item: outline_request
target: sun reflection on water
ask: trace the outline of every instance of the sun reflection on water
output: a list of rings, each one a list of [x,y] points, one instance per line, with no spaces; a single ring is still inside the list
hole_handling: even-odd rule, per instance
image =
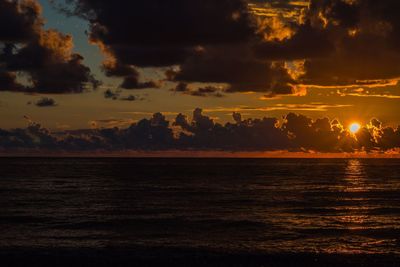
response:
[[[345,172],[346,187],[345,191],[348,192],[357,192],[364,191],[366,190],[366,186],[365,182],[366,175],[363,164],[362,163],[359,159],[352,159],[348,161]]]
[[[360,160],[358,159],[352,159],[348,161],[346,169],[346,178],[350,180],[359,179],[359,178],[363,178],[365,177],[365,173],[364,168]]]
[[[345,174],[342,189],[346,194],[346,200],[350,205],[336,207],[340,212],[332,219],[344,228],[352,231],[357,230],[364,229],[366,220],[368,220],[368,216],[363,211],[364,207],[360,205],[360,201],[365,200],[357,194],[357,192],[363,191],[364,180],[365,176],[363,166],[361,161],[357,159],[349,159],[345,170]],[[350,242],[345,242],[337,240],[333,241],[331,247],[326,251],[333,253],[358,253],[357,248],[351,244],[359,242],[349,235]],[[356,199],[352,195],[355,193],[358,195]]]
[[[367,180],[367,175],[362,161],[358,159],[349,159],[345,171],[344,191],[346,194],[346,201],[348,204],[344,207],[339,207],[342,211],[335,219],[343,228],[351,231],[348,236],[345,242],[336,241],[328,250],[328,252],[343,253],[360,253],[377,252],[377,244],[382,244],[386,242],[386,240],[381,240],[371,237],[355,235],[351,233],[361,232],[368,229],[375,229],[375,225],[371,224],[373,220],[368,212],[372,207],[368,205],[368,197],[363,193],[368,193],[369,190]]]

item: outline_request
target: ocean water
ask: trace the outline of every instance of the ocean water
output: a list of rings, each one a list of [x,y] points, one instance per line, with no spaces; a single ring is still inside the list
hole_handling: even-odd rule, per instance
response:
[[[398,259],[400,252],[400,160],[392,159],[150,159],[99,158],[93,159],[71,158],[2,158],[0,164],[0,255],[17,255],[48,251],[117,251],[152,251],[151,257],[158,258],[154,248],[172,250],[206,251],[210,253],[288,255],[365,255],[372,255],[384,258],[389,262],[386,266],[400,266]]]

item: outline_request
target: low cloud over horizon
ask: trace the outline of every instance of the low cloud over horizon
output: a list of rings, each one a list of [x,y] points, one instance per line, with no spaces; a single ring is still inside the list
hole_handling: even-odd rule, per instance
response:
[[[155,113],[151,118],[132,123],[128,128],[98,128],[53,132],[30,120],[28,128],[20,129],[4,130],[0,129],[0,150],[11,152],[29,152],[52,151],[61,152],[138,151],[166,151],[170,150],[193,151],[214,151],[241,152],[257,151],[261,152],[274,151],[335,153],[372,152],[384,152],[398,150],[400,146],[400,126],[396,128],[384,126],[378,119],[373,119],[366,125],[362,126],[360,130],[353,134],[337,120],[331,120],[324,118],[314,120],[301,114],[289,113],[281,122],[277,118],[243,119],[241,113],[233,113],[233,122],[229,122],[223,125],[204,115],[202,109],[198,108],[193,111],[193,115],[191,119],[179,113],[173,121],[168,121],[162,113]]]

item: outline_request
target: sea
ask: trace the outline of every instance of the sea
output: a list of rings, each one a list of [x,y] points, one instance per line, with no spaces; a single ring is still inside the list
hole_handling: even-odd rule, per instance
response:
[[[0,158],[0,266],[255,266],[400,266],[400,159],[267,159],[193,158]]]

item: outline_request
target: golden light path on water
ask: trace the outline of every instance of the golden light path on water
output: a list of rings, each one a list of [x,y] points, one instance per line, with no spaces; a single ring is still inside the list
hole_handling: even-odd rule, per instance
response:
[[[347,199],[347,200],[353,203],[344,209],[344,214],[338,217],[338,222],[347,227],[351,234],[350,242],[338,243],[336,247],[329,250],[329,252],[342,253],[376,253],[379,247],[396,240],[380,239],[358,235],[353,233],[372,230],[372,231],[381,229],[374,222],[378,219],[369,213],[376,207],[369,205],[370,200],[368,196],[370,192],[375,190],[372,181],[368,181],[368,176],[365,170],[362,160],[358,159],[349,159],[345,171],[345,178],[343,192],[353,195]],[[358,243],[359,248],[355,247],[351,244],[353,242]],[[380,253],[385,253],[384,249],[383,249]]]

